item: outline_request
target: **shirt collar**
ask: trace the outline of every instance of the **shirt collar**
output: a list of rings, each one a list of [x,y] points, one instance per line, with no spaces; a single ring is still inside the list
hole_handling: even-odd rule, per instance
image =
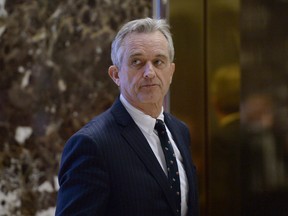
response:
[[[151,135],[153,133],[155,124],[156,123],[156,119],[144,113],[140,110],[131,105],[125,98],[121,93],[120,95],[120,100],[130,115],[137,125],[139,127],[147,133]],[[156,118],[161,120],[164,121],[163,106],[160,115]]]

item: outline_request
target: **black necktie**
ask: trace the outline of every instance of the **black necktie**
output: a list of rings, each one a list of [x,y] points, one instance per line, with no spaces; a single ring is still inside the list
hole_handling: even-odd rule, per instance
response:
[[[172,190],[175,195],[177,204],[177,212],[179,216],[181,212],[181,210],[180,212],[181,207],[180,182],[179,173],[175,154],[167,133],[166,130],[164,123],[162,120],[157,119],[156,121],[155,128],[158,133],[158,134],[164,154],[166,162],[167,168],[168,178],[170,185],[171,190]]]

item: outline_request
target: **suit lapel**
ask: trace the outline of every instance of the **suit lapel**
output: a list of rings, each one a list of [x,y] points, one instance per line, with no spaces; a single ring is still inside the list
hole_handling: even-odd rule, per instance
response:
[[[165,123],[169,129],[176,144],[182,156],[184,166],[187,170],[184,171],[189,172],[189,169],[187,169],[187,165],[190,168],[189,164],[191,164],[191,160],[190,151],[188,147],[187,149],[187,145],[189,145],[189,143],[184,143],[186,142],[181,134],[182,134],[178,126],[177,128],[174,123],[173,125],[173,121],[169,115],[165,114]]]
[[[161,167],[157,159],[149,145],[145,137],[132,118],[126,110],[122,104],[119,99],[113,104],[111,110],[117,122],[122,128],[122,134],[124,138],[141,160],[148,170],[158,183],[162,189],[175,215],[176,215],[176,207],[173,194],[169,187],[168,180],[167,182],[167,177]]]

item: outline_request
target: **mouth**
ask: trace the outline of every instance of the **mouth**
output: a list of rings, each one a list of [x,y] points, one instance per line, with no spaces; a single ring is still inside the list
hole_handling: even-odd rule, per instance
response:
[[[155,87],[160,85],[156,84],[144,84],[140,86],[142,87],[140,88],[150,88]]]

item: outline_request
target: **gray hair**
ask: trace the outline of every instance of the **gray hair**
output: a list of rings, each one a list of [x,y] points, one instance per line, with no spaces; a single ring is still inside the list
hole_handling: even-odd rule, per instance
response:
[[[174,58],[174,47],[169,24],[163,19],[157,19],[146,18],[142,19],[139,19],[131,21],[127,23],[120,29],[112,43],[111,57],[113,64],[117,66],[119,69],[121,66],[123,50],[122,52],[120,48],[124,40],[127,35],[134,32],[139,33],[150,33],[154,32],[159,31],[164,35],[168,42],[168,49],[170,61],[172,62]]]

